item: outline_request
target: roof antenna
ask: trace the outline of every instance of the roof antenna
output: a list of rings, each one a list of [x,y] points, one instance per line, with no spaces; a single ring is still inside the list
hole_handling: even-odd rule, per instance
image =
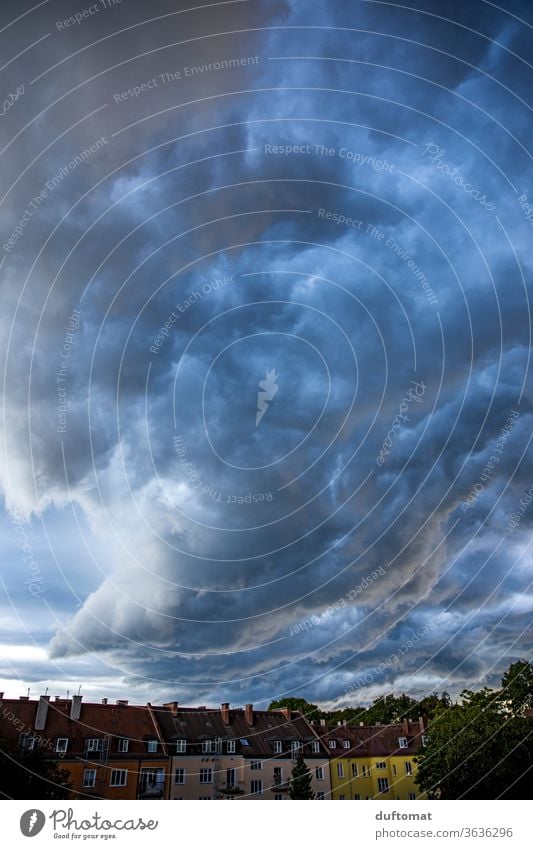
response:
[[[67,690],[66,697],[67,701],[69,699],[70,695],[70,690]]]
[[[28,686],[27,691],[27,696],[29,700],[30,694],[30,689]]]
[[[48,693],[48,689],[50,688],[46,687],[45,690],[45,695],[44,693],[45,697]]]
[[[78,688],[78,694],[77,692],[78,697],[80,695],[81,687],[82,685],[80,684]]]

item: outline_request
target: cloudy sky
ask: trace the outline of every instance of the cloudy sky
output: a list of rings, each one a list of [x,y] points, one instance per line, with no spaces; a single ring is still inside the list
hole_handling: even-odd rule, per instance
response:
[[[530,149],[533,12],[528,0],[379,2],[375,0],[229,0],[217,3],[126,0],[6,2],[0,12],[2,46],[0,320],[3,407],[0,459],[0,687],[10,696],[81,689],[87,698],[128,697],[133,700],[265,704],[288,693],[326,704],[362,703],[391,690],[417,694],[495,683],[508,663],[531,652],[532,402],[530,367],[533,192]]]

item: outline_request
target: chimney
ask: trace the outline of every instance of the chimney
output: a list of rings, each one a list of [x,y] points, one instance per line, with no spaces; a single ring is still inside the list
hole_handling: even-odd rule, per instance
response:
[[[221,703],[221,715],[224,725],[229,725],[230,723],[229,703]]]
[[[362,720],[359,724],[360,727],[364,727],[364,723]]]
[[[48,710],[49,704],[49,696],[41,696],[38,703],[34,727],[36,731],[41,731],[45,730]]]
[[[320,726],[324,728],[328,727],[327,726],[326,719],[322,718],[320,720]]]
[[[291,720],[291,709],[288,707],[284,707],[280,709],[280,711],[288,722],[292,721]]]
[[[343,725],[342,721],[337,721],[337,726],[341,726]]]
[[[117,700],[116,703],[117,706],[124,707],[128,705],[128,700]]]
[[[4,696],[4,692],[0,692],[0,701],[3,700]]]
[[[409,732],[409,722],[407,718],[404,718],[403,721],[402,726],[403,724],[403,731],[404,735],[407,735]]]
[[[29,696],[21,696],[20,695],[19,700],[24,701],[29,701]]]
[[[246,704],[245,707],[245,719],[247,724],[251,727],[252,727],[254,722],[253,713],[253,704]]]
[[[178,712],[179,703],[178,701],[174,701],[172,702],[165,703],[164,702],[163,707],[168,708],[171,712],[173,716],[176,716]]]
[[[70,714],[70,720],[77,720],[80,718],[82,697],[81,695],[73,695],[72,700]]]
[[[107,705],[108,703],[108,699],[103,697],[101,701],[102,705]]]
[[[420,730],[420,734],[424,734],[425,732],[425,727],[424,718],[423,716],[419,716],[418,718]]]

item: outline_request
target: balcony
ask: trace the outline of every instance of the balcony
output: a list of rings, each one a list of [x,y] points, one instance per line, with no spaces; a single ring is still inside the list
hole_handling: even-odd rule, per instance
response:
[[[276,793],[284,793],[288,792],[289,788],[289,780],[285,780],[278,783],[273,783],[270,788],[269,788],[271,792]]]
[[[231,796],[244,795],[244,789],[243,782],[239,782],[235,784],[222,783],[216,786],[216,792],[224,795]]]

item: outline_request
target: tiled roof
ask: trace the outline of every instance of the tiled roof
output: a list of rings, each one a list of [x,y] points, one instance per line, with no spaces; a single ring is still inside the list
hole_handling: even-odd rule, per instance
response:
[[[253,710],[253,726],[248,725],[244,709],[231,709],[228,714],[229,722],[225,725],[220,709],[208,709],[199,711],[181,707],[172,712],[166,711],[156,713],[164,738],[168,745],[169,751],[175,750],[174,744],[179,739],[185,739],[187,743],[187,753],[201,753],[201,742],[218,738],[223,741],[236,740],[236,753],[248,757],[267,758],[274,754],[274,741],[282,741],[282,754],[290,754],[291,742],[296,741],[303,743],[306,756],[323,757],[329,754],[322,743],[318,753],[311,752],[311,743],[317,739],[312,729],[301,714],[293,711],[289,720],[282,712]]]
[[[79,719],[70,719],[71,700],[50,701],[44,730],[34,732],[38,701],[3,700],[0,712],[0,737],[6,739],[9,747],[17,747],[21,733],[34,734],[53,743],[57,737],[65,737],[69,739],[67,757],[80,755],[84,752],[86,739],[109,736],[110,753],[125,759],[137,757],[155,757],[165,752],[159,744],[157,753],[148,753],[146,744],[148,740],[159,740],[158,729],[154,723],[149,706],[90,703],[82,703]],[[128,753],[118,753],[118,738],[129,738]],[[10,718],[11,713],[15,715],[15,719]]]
[[[315,726],[315,731],[321,735],[329,750],[330,756],[335,757],[343,756],[350,757],[384,757],[394,755],[415,755],[421,745],[421,736],[423,732],[418,721],[406,724],[402,723],[387,725],[365,726],[352,726],[346,725],[334,726],[327,728]],[[407,738],[407,747],[400,747],[399,738]],[[336,748],[329,748],[329,741],[336,741]],[[344,748],[344,740],[349,740],[350,748]]]

